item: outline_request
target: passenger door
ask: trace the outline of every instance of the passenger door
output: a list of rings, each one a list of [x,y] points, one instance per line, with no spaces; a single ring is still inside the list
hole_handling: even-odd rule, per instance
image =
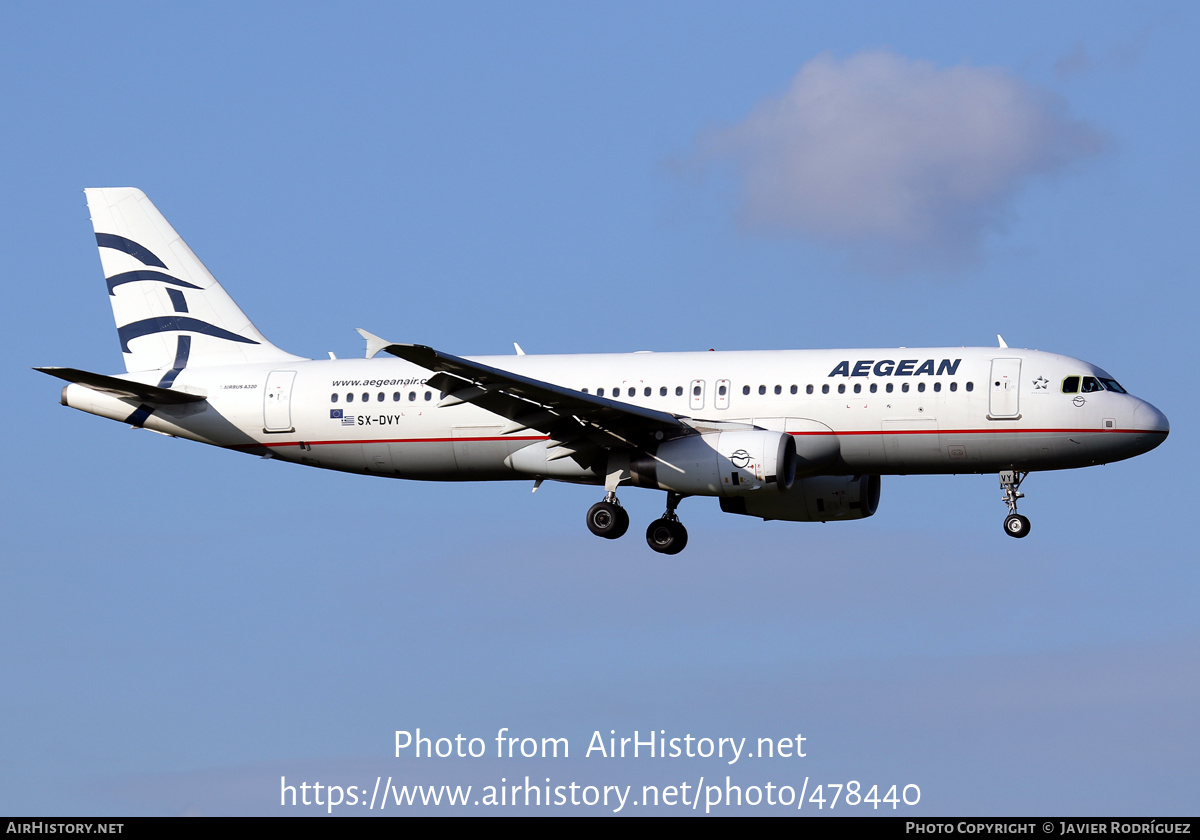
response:
[[[989,409],[988,419],[1016,419],[1019,415],[1019,381],[1021,365],[1021,358],[998,358],[992,360],[991,371]]]
[[[296,371],[271,371],[268,375],[264,396],[264,433],[284,433],[294,431],[290,411],[290,401],[293,383],[296,375]]]

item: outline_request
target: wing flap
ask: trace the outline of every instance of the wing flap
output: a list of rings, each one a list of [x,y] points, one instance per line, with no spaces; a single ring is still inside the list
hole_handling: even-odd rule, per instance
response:
[[[673,437],[693,433],[693,428],[674,415],[645,407],[619,402],[528,377],[441,352],[423,345],[388,343],[360,329],[376,352],[385,352],[436,373],[426,381],[428,385],[448,395],[446,399],[474,404],[524,427],[535,429],[562,441],[571,440],[574,447],[581,444],[584,437],[595,446],[630,446],[641,448],[660,435]]]

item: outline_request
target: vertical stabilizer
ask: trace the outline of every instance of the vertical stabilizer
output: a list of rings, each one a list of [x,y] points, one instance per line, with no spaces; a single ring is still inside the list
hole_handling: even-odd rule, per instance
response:
[[[183,367],[290,361],[302,358],[284,352],[266,340],[141,190],[130,188],[97,188],[85,190],[127,372],[163,370],[160,386],[169,387]]]

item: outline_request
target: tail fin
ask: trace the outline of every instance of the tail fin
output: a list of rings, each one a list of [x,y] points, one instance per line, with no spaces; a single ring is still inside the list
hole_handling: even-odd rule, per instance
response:
[[[287,362],[301,359],[274,346],[260,333],[141,190],[130,188],[104,188],[85,190],[126,367],[129,372],[159,370],[164,372],[160,386],[168,388],[185,365],[206,366],[262,362]]]

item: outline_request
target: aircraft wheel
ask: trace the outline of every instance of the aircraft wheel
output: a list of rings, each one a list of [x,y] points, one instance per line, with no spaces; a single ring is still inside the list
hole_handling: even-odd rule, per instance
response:
[[[628,513],[618,505],[607,501],[602,501],[593,505],[589,510],[587,516],[587,525],[590,531],[597,536],[609,539],[617,539],[625,534],[629,525]]]
[[[1004,520],[1004,529],[1007,534],[1016,538],[1022,538],[1028,535],[1030,528],[1030,521],[1025,516],[1017,514],[1011,514]]]
[[[651,523],[646,532],[647,543],[654,550],[659,553],[670,555],[678,554],[686,547],[688,536],[685,528],[679,521],[660,518]]]
[[[622,507],[617,506],[618,524],[614,532],[611,536],[610,539],[616,539],[625,535],[628,530],[630,523],[629,513]]]

